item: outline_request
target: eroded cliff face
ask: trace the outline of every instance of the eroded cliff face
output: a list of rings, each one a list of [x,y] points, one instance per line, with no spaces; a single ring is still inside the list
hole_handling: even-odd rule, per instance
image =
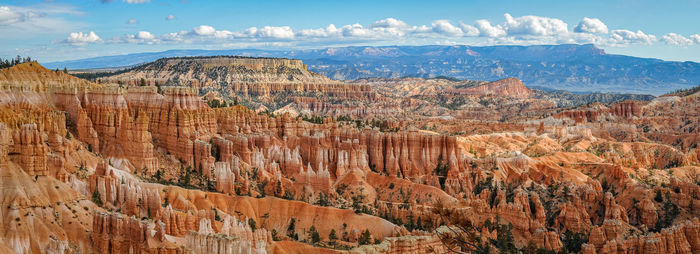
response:
[[[663,97],[647,103],[630,101],[608,104],[593,104],[564,110],[547,101],[532,97],[517,79],[482,83],[434,81],[439,87],[434,89],[407,81],[393,85],[372,80],[384,90],[403,89],[413,98],[372,97],[362,85],[341,84],[309,72],[298,60],[225,58],[188,59],[167,59],[135,69],[140,74],[114,76],[127,85],[143,78],[149,82],[185,82],[178,86],[126,86],[92,83],[28,63],[0,71],[0,218],[0,249],[21,253],[260,253],[329,252],[352,249],[354,253],[422,253],[447,251],[434,231],[447,221],[432,212],[437,203],[467,213],[483,239],[495,239],[511,233],[513,246],[520,249],[573,250],[579,247],[583,253],[691,253],[700,252],[698,162],[697,96]],[[229,87],[242,83],[234,93],[260,97],[296,92],[295,105],[276,113],[257,112],[240,105],[211,108],[196,89],[219,88],[225,79]],[[397,111],[444,112],[446,117],[433,118],[406,113],[405,120],[395,122]],[[459,107],[443,111],[433,103],[448,89],[456,91],[444,102]],[[333,119],[308,117],[313,111],[348,116]],[[347,98],[348,104],[328,103],[329,98]],[[353,117],[369,113],[381,119],[364,120]],[[300,96],[312,90],[330,97]],[[164,80],[156,79],[169,71],[179,73]]]

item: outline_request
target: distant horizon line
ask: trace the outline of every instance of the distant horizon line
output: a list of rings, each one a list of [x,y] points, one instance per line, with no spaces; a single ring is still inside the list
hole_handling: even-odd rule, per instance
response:
[[[103,58],[145,54],[153,54],[169,52],[188,51],[204,51],[208,52],[227,51],[245,50],[256,51],[279,52],[292,51],[308,51],[330,49],[355,48],[364,48],[417,47],[458,47],[483,48],[493,48],[516,47],[526,48],[529,47],[545,47],[568,46],[590,46],[601,51],[603,55],[616,56],[625,56],[643,59],[658,60],[667,62],[688,63],[700,63],[692,60],[667,60],[655,57],[645,57],[623,54],[613,54],[609,53],[604,49],[592,43],[579,44],[573,43],[566,43],[564,44],[547,44],[525,45],[519,45],[515,44],[509,45],[476,45],[462,44],[446,45],[436,44],[414,45],[358,45],[338,46],[299,48],[272,49],[256,48],[239,48],[217,49],[190,48],[182,49],[169,49],[157,51],[147,51],[89,57],[73,59],[46,62],[36,59],[43,65],[52,65]],[[184,56],[172,56],[175,57],[201,57],[199,56],[186,55]],[[298,58],[276,57],[271,58],[286,58],[296,60],[301,60]],[[222,56],[242,56],[247,57],[244,55],[219,55]],[[121,67],[129,67],[134,65],[118,66]],[[165,58],[173,58],[171,57],[162,57],[155,60]],[[111,69],[116,67],[107,67]]]

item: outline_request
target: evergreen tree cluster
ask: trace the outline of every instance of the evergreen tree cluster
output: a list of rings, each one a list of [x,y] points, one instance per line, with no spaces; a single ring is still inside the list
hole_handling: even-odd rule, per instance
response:
[[[4,59],[0,58],[0,69],[4,68],[8,68],[19,64],[28,62],[32,62],[35,61],[30,58],[32,57],[26,57],[22,58],[22,57],[18,55],[14,58],[10,59]]]

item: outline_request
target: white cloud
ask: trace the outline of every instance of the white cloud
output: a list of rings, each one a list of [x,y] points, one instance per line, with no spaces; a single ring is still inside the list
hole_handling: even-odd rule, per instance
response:
[[[193,30],[194,33],[198,35],[213,35],[216,31],[216,29],[211,26],[205,25],[200,25],[202,26],[195,27]]]
[[[126,43],[149,44],[176,43],[192,43],[201,42],[205,43],[210,42],[215,42],[234,38],[234,33],[226,30],[218,30],[211,26],[207,25],[200,25],[189,31],[183,31],[163,34],[159,36],[154,35],[147,31],[140,31],[135,34],[129,34],[122,36],[115,37],[107,41],[107,43]]]
[[[607,34],[608,32],[608,27],[600,20],[601,19],[584,17],[582,21],[580,21],[578,25],[574,28],[574,32],[579,33],[592,33]]]
[[[173,14],[169,14],[165,19],[169,21],[177,19],[176,18]]]
[[[347,37],[369,37],[372,35],[370,31],[369,30],[364,28],[361,24],[355,24],[351,25],[346,25],[341,28],[341,32],[342,36]]]
[[[463,32],[460,28],[455,26],[448,21],[446,20],[436,20],[430,25],[432,25],[432,29],[435,33],[450,36],[459,37],[457,36],[462,36]]]
[[[694,40],[690,39],[687,38],[679,34],[674,33],[670,33],[668,34],[663,36],[662,39],[665,43],[669,45],[680,46],[686,46],[694,44]]]
[[[0,6],[0,26],[6,25],[17,25],[38,24],[44,22],[49,13],[56,14],[77,14],[77,12],[63,8],[52,9],[43,11],[39,9],[35,9],[22,7],[6,6]]]
[[[381,20],[377,21],[369,26],[371,28],[406,28],[410,26],[403,21],[392,18],[388,18]]]
[[[52,34],[55,36],[62,36],[72,31],[83,29],[86,25],[82,23],[74,21],[69,21],[69,16],[74,15],[82,15],[83,13],[76,10],[74,6],[49,3],[44,3],[31,6],[0,6],[0,33],[3,39],[25,39],[29,37],[46,34]]]
[[[330,24],[327,28],[309,29],[305,29],[301,30],[296,33],[296,36],[303,37],[316,38],[320,38],[329,37],[332,33],[337,33],[338,29],[332,24]]]
[[[138,21],[135,19],[130,19],[125,23],[130,24],[138,24]]]
[[[608,45],[609,41],[608,37],[604,37],[597,34],[585,33],[569,33],[561,37],[556,38],[558,39],[555,43],[578,44],[589,44],[604,45]]]
[[[148,3],[151,1],[149,0],[123,0],[123,2],[125,2],[129,4],[137,4]]]
[[[506,35],[506,31],[504,30],[502,26],[498,25],[493,26],[488,20],[481,19],[476,21],[476,27],[479,31],[481,36],[488,37],[501,37]]]
[[[475,36],[479,36],[480,32],[479,29],[473,26],[466,24],[460,22],[460,26],[465,36],[473,37]]]
[[[77,32],[70,33],[70,35],[63,42],[78,46],[82,46],[91,43],[98,43],[102,42],[102,40],[95,32],[91,31],[89,33]]]
[[[509,14],[505,13],[504,16],[506,20],[504,27],[508,34],[509,35],[520,35],[543,36],[552,36],[564,34],[568,33],[568,25],[560,19],[535,16],[525,16],[514,18]]]
[[[700,44],[700,34],[693,34],[695,35],[691,35],[690,37],[694,42],[696,44]]]
[[[140,31],[135,34],[129,34],[119,37],[115,37],[110,39],[105,42],[110,43],[125,43],[146,44],[156,44],[161,42],[161,39],[157,37],[151,33],[147,31]]]
[[[17,11],[12,9],[8,6],[0,6],[0,25],[6,25],[14,23],[21,22],[24,18],[25,15]]]
[[[221,39],[232,38],[234,33],[226,30],[218,30],[214,32],[214,38]]]
[[[608,27],[600,20],[593,18],[584,18],[572,31],[568,30],[568,25],[560,19],[528,15],[517,18],[505,13],[505,22],[498,24],[483,19],[475,21],[473,25],[462,22],[457,23],[447,20],[436,20],[426,25],[412,25],[394,18],[386,18],[366,25],[360,24],[352,24],[340,26],[333,24],[317,28],[294,29],[289,26],[275,26],[251,27],[242,31],[219,30],[209,25],[201,25],[189,30],[178,31],[157,35],[142,31],[117,37],[104,41],[110,43],[162,44],[173,43],[215,45],[230,47],[234,45],[283,45],[287,46],[334,45],[347,45],[355,41],[400,44],[423,43],[462,43],[476,45],[497,45],[506,44],[531,45],[573,43],[577,44],[590,43],[601,46],[625,46],[633,44],[653,44],[659,41],[656,36],[639,31],[635,32],[623,29],[608,31]],[[667,44],[681,46],[700,44],[700,34],[686,36],[670,33],[660,39]],[[71,40],[65,39],[69,44],[102,42],[95,33],[96,40],[90,41],[90,34],[76,33]]]
[[[370,25],[366,28],[372,33],[379,37],[391,36],[396,37],[402,37],[406,35],[406,33],[410,32],[411,28],[408,24],[403,21],[397,19],[391,18],[381,20],[377,21]]]
[[[167,33],[160,36],[160,38],[162,41],[169,42],[179,42],[183,40],[183,37],[190,33],[190,32],[185,31],[181,31],[179,32]]]
[[[640,30],[633,32],[629,30],[619,29],[621,30],[612,30],[610,37],[610,41],[611,45],[618,46],[622,45],[637,44],[645,44],[650,45],[657,41],[656,36],[650,34],[646,34]]]
[[[245,34],[251,37],[261,38],[280,39],[291,39],[295,37],[294,31],[288,26],[277,27],[271,26],[266,26],[261,28],[252,27],[245,30]]]
[[[155,38],[155,36],[149,32],[147,31],[139,31],[136,35],[135,37],[138,39],[147,40],[151,40]]]

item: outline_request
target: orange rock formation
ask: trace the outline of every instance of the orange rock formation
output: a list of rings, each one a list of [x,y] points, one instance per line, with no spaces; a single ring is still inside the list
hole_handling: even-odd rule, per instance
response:
[[[697,96],[665,96],[646,102],[595,103],[573,108],[557,108],[555,102],[542,99],[514,78],[489,83],[419,79],[358,81],[349,85],[309,72],[299,60],[214,57],[201,59],[181,58],[161,60],[106,79],[128,85],[91,83],[29,62],[0,71],[0,251],[23,253],[226,253],[308,252],[331,253],[344,249],[356,253],[426,253],[431,250],[446,251],[434,230],[445,222],[431,210],[439,202],[452,209],[467,211],[484,240],[512,233],[515,248],[539,248],[555,251],[580,247],[582,253],[700,253],[699,149],[700,109]],[[211,108],[206,101],[217,96],[213,93],[201,98],[198,89],[213,89],[256,107],[276,104],[277,113],[251,110],[241,105]],[[572,246],[570,237],[586,237],[581,246]],[[337,116],[333,118],[311,117],[315,112]],[[143,77],[147,86],[135,86]]]

